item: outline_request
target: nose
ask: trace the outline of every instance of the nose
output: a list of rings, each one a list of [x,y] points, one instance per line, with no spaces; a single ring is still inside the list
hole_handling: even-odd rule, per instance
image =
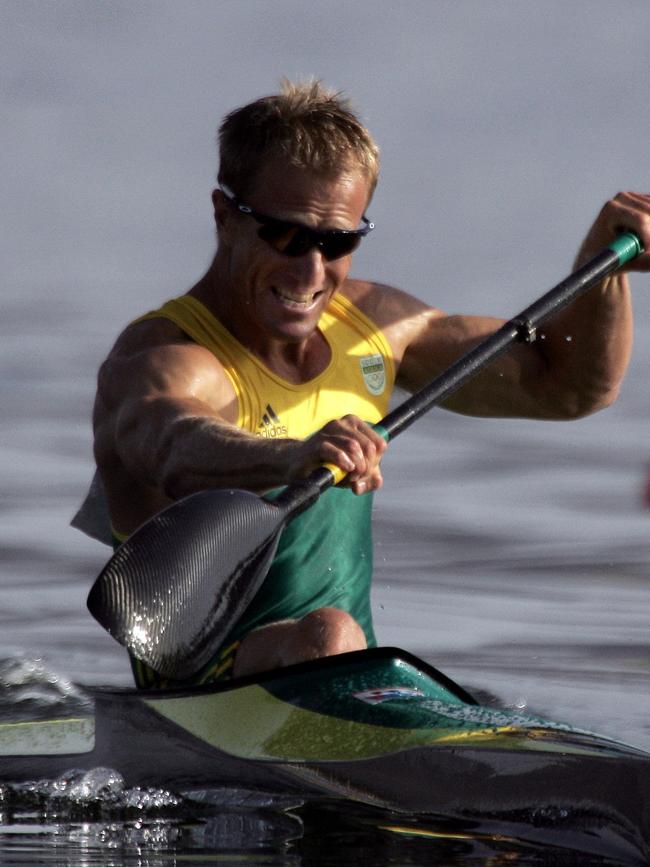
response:
[[[326,261],[319,248],[315,247],[310,250],[301,256],[290,259],[287,263],[292,279],[296,281],[296,287],[315,291],[321,289],[323,285],[325,277],[325,269]]]

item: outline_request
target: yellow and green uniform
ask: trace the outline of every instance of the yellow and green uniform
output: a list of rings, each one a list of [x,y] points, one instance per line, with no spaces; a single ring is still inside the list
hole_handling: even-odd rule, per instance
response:
[[[344,296],[336,295],[320,318],[319,327],[331,350],[331,361],[319,375],[302,385],[288,382],[270,370],[244,346],[196,299],[186,294],[145,315],[143,319],[162,317],[172,321],[197,343],[212,352],[222,364],[232,384],[238,403],[237,427],[259,437],[305,439],[332,420],[351,413],[373,424],[386,415],[395,377],[392,354],[385,338],[373,322]],[[277,554],[262,586],[214,658],[195,678],[196,682],[204,682],[228,675],[239,641],[254,628],[279,620],[301,617],[319,607],[332,606],[349,612],[363,628],[369,646],[376,645],[370,605],[372,566],[371,512],[373,495],[355,496],[346,488],[331,488],[312,506],[291,521],[282,533]],[[154,672],[134,660],[134,672],[138,686],[166,686]]]

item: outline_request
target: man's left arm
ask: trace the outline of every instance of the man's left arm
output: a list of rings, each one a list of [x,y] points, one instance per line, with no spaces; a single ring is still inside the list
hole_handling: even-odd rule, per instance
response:
[[[608,405],[615,399],[630,357],[632,338],[632,309],[627,274],[621,273],[607,279],[574,302],[540,329],[534,344],[517,346],[496,360],[449,399],[445,408],[465,414],[488,416],[513,416],[552,419],[573,419],[589,414]],[[419,304],[407,296],[402,296],[403,317],[400,322],[394,311],[385,327],[396,343],[400,363],[398,383],[412,392],[417,390],[500,326],[504,320],[471,316],[448,316]],[[605,247],[622,231],[628,229],[639,235],[645,249],[650,251],[650,196],[623,192],[604,206],[580,248],[576,264],[581,265]],[[626,270],[650,271],[650,255],[646,252],[628,265]]]

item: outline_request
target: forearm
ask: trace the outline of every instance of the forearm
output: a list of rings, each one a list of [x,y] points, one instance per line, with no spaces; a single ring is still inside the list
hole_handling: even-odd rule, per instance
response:
[[[611,277],[579,299],[540,329],[536,346],[543,359],[543,388],[546,398],[545,403],[551,415],[562,418],[576,418],[598,410],[610,404],[616,397],[630,358],[633,328],[631,299],[627,276],[623,274]]]
[[[174,500],[203,489],[233,487],[259,492],[288,483],[294,479],[301,443],[295,440],[281,439],[272,441],[249,434],[239,429],[213,419],[188,418],[180,421],[174,426],[172,446],[161,468],[162,488]]]
[[[291,482],[301,443],[295,440],[268,441],[245,432],[217,417],[203,412],[201,407],[160,400],[133,411],[124,410],[115,431],[115,448],[121,461],[130,474],[174,499],[205,489],[230,486],[260,491]]]
[[[552,321],[545,330],[542,351],[551,382],[571,415],[582,415],[608,405],[616,396],[630,357],[633,331],[631,298],[627,274],[619,273],[584,295]],[[579,250],[575,263],[576,267],[582,266],[609,244],[623,231],[633,231],[647,252],[650,238],[650,196],[633,192],[622,192],[606,203],[588,232]],[[648,253],[642,253],[625,266],[627,270],[649,271]]]

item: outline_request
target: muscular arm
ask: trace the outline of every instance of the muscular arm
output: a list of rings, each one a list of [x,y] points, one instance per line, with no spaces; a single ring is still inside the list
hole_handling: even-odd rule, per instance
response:
[[[574,419],[596,411],[610,404],[615,398],[629,359],[632,331],[632,320],[627,279],[623,277],[607,281],[542,327],[534,344],[517,346],[496,360],[448,400],[446,407],[457,412],[481,416],[524,417],[546,419]],[[431,360],[442,369],[502,325],[504,320],[485,317],[450,316],[444,317],[422,314],[422,326],[405,351],[402,369],[402,382],[413,391],[428,382]]]
[[[545,325],[534,344],[518,346],[498,359],[449,399],[445,407],[461,413],[486,416],[516,416],[549,419],[572,419],[591,413],[611,403],[615,398],[629,360],[632,338],[632,313],[627,275],[621,274],[608,279],[575,302]],[[448,316],[395,289],[360,283],[350,295],[385,331],[399,364],[398,383],[410,391],[417,390],[501,325],[504,320],[478,316]],[[650,249],[650,197],[629,193],[619,195],[604,207],[581,248],[576,264],[582,264],[608,244],[624,227],[638,232],[646,249]],[[639,256],[627,270],[650,270],[650,255]]]
[[[117,528],[127,533],[169,501],[203,489],[228,486],[260,491],[298,479],[323,462],[332,462],[349,473],[347,482],[357,494],[378,487],[382,480],[376,464],[385,443],[357,419],[349,417],[330,423],[307,441],[289,439],[268,441],[236,428],[237,407],[232,386],[220,363],[207,350],[174,334],[172,325],[143,322],[124,334],[100,370],[94,417],[96,460],[107,488],[112,517]]]
[[[96,443],[100,451],[104,441],[112,448],[127,472],[142,483],[159,489],[172,497],[205,487],[226,486],[236,479],[244,479],[249,489],[263,488],[284,482],[289,471],[288,454],[295,445],[295,441],[265,443],[235,427],[229,419],[233,415],[232,404],[224,374],[219,371],[217,362],[207,351],[191,343],[163,345],[144,349],[132,355],[110,356],[100,371],[98,398],[95,411]]]

